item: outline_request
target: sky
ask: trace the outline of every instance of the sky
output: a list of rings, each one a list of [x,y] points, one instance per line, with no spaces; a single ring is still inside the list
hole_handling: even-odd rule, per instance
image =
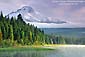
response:
[[[11,12],[14,11],[15,11],[20,8],[24,6],[30,6],[34,8],[34,10],[35,10],[43,14],[43,15],[53,19],[57,19],[66,21],[79,27],[85,27],[85,1],[83,0],[0,0],[0,11],[4,11],[2,12],[6,15]],[[62,26],[64,26],[63,24]]]

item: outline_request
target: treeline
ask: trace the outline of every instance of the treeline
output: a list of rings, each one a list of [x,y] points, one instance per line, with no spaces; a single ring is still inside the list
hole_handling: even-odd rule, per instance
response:
[[[85,37],[79,38],[74,37],[76,38],[73,37],[71,38],[62,37],[65,39],[66,44],[74,44],[81,45],[85,45]]]
[[[72,36],[74,37],[70,36],[68,37],[56,34],[53,34],[49,35],[52,41],[51,44],[53,43],[54,44],[68,44],[81,45],[85,45],[85,37],[79,37],[81,38],[76,37]]]
[[[18,15],[17,18],[11,17],[13,18],[5,17],[7,16],[4,17],[2,12],[1,11],[0,18],[0,47],[7,47],[12,46],[27,45],[37,45],[52,44],[64,44],[65,42],[63,38],[59,36],[56,36],[56,37],[53,35],[48,35],[44,34],[44,31],[38,28],[33,25],[29,24],[30,23],[26,24],[23,20],[21,14]]]
[[[12,17],[11,19],[8,17],[4,17],[2,12],[1,11],[0,18],[0,46],[12,46],[16,45],[14,46],[19,45],[26,45],[39,44],[43,44],[47,42],[45,42],[46,40],[45,35],[43,30],[41,30],[33,25],[28,24],[30,23],[26,24],[23,20],[21,15],[20,13],[17,17],[17,19]]]

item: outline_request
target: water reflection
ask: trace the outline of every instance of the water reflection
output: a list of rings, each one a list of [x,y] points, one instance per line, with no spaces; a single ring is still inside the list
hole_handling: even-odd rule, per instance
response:
[[[49,51],[19,51],[15,52],[17,51],[13,52],[9,52],[5,51],[7,52],[0,52],[0,57],[44,57],[49,54]]]
[[[7,52],[8,51],[2,52],[0,52],[0,57],[85,57],[85,48],[83,47],[58,47],[60,48],[56,48],[56,50],[46,51],[48,50],[44,51],[19,51],[15,52],[17,51],[11,52],[13,51]]]

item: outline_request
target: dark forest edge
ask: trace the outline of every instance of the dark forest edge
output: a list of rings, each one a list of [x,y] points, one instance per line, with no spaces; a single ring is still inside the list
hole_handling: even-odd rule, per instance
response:
[[[11,18],[5,16],[4,18],[2,11],[1,13],[0,16],[0,47],[12,47],[23,46],[34,45],[38,45],[53,44],[68,44],[69,42],[73,42],[69,39],[61,37],[63,36],[60,36],[56,35],[58,36],[52,35],[48,35],[44,33],[44,31],[38,28],[33,25],[29,24],[30,23],[26,24],[23,20],[22,16],[20,13],[17,17],[17,19],[13,17]]]

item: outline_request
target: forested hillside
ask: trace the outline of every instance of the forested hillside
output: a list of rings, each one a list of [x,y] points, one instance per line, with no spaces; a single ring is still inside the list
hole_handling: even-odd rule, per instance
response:
[[[34,45],[32,44],[36,45],[41,44],[39,45],[48,44],[52,44],[61,43],[65,42],[61,40],[63,40],[63,38],[59,38],[57,37],[55,38],[56,37],[49,35],[51,36],[49,36],[43,33],[45,32],[42,30],[41,30],[33,25],[28,24],[30,23],[26,24],[23,20],[21,15],[20,13],[17,17],[17,19],[13,17],[11,19],[8,17],[4,17],[2,12],[1,11],[0,18],[0,47],[5,47],[3,46],[7,47],[11,46],[24,45]]]
[[[3,45],[9,45],[7,46],[19,44],[24,45],[38,44],[46,43],[44,42],[45,40],[44,35],[44,31],[42,31],[36,27],[33,26],[35,25],[31,25],[28,23],[27,25],[23,20],[21,15],[20,13],[17,17],[17,19],[13,18],[13,16],[10,20],[8,16],[8,18],[2,16],[4,15],[1,13],[0,18],[0,41],[1,43],[0,44]]]

